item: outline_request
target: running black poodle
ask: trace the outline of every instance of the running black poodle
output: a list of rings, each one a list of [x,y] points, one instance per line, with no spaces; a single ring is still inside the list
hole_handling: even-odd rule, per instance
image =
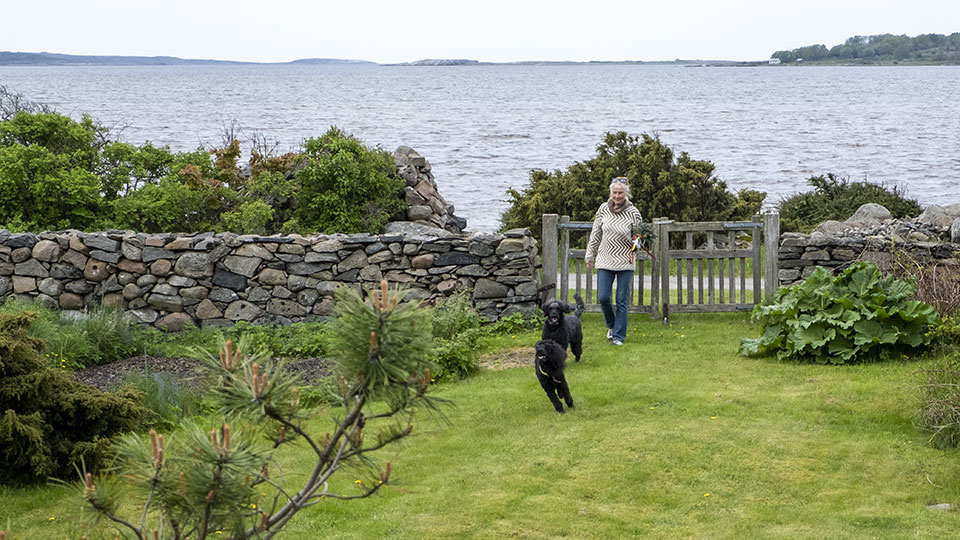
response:
[[[573,408],[574,404],[564,373],[566,352],[557,342],[550,340],[542,340],[536,343],[535,367],[537,378],[557,412],[562,414],[566,413],[560,400],[563,399],[569,408]]]
[[[576,293],[574,297],[576,301],[575,309],[569,304],[555,299],[547,301],[542,308],[547,318],[542,330],[541,339],[555,341],[565,352],[568,345],[575,358],[575,362],[579,362],[582,352],[582,341],[583,337],[581,325],[581,316],[585,309],[585,305],[580,294]],[[565,317],[565,313],[573,313],[574,317]]]

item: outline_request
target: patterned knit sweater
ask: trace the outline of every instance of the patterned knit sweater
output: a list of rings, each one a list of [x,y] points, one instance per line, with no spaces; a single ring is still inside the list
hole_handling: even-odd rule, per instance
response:
[[[633,229],[642,222],[641,213],[629,202],[620,212],[614,213],[605,201],[597,211],[594,223],[586,249],[585,259],[589,262],[593,262],[596,268],[616,271],[631,270],[635,268],[631,255]]]

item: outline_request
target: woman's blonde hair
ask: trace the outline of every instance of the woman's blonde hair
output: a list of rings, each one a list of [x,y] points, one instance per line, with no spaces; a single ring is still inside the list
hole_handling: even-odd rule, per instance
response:
[[[611,181],[609,188],[611,195],[613,187],[617,185],[622,186],[625,192],[627,200],[631,199],[632,195],[628,179],[625,177],[614,177]]]

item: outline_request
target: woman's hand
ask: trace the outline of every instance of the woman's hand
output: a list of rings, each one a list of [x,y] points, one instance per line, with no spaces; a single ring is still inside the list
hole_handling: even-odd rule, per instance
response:
[[[587,270],[591,270],[593,266],[593,261],[586,260],[586,266]]]

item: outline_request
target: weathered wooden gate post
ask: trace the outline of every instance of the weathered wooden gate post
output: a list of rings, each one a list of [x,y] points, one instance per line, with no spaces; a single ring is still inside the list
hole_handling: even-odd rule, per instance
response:
[[[557,214],[543,214],[542,233],[542,262],[541,267],[542,277],[541,281],[544,292],[542,299],[544,301],[551,299],[556,298],[556,291],[558,271],[558,223],[559,219]]]
[[[779,213],[767,213],[763,214],[765,259],[764,264],[764,295],[766,300],[772,299],[779,286],[779,280],[778,255],[780,231]]]

